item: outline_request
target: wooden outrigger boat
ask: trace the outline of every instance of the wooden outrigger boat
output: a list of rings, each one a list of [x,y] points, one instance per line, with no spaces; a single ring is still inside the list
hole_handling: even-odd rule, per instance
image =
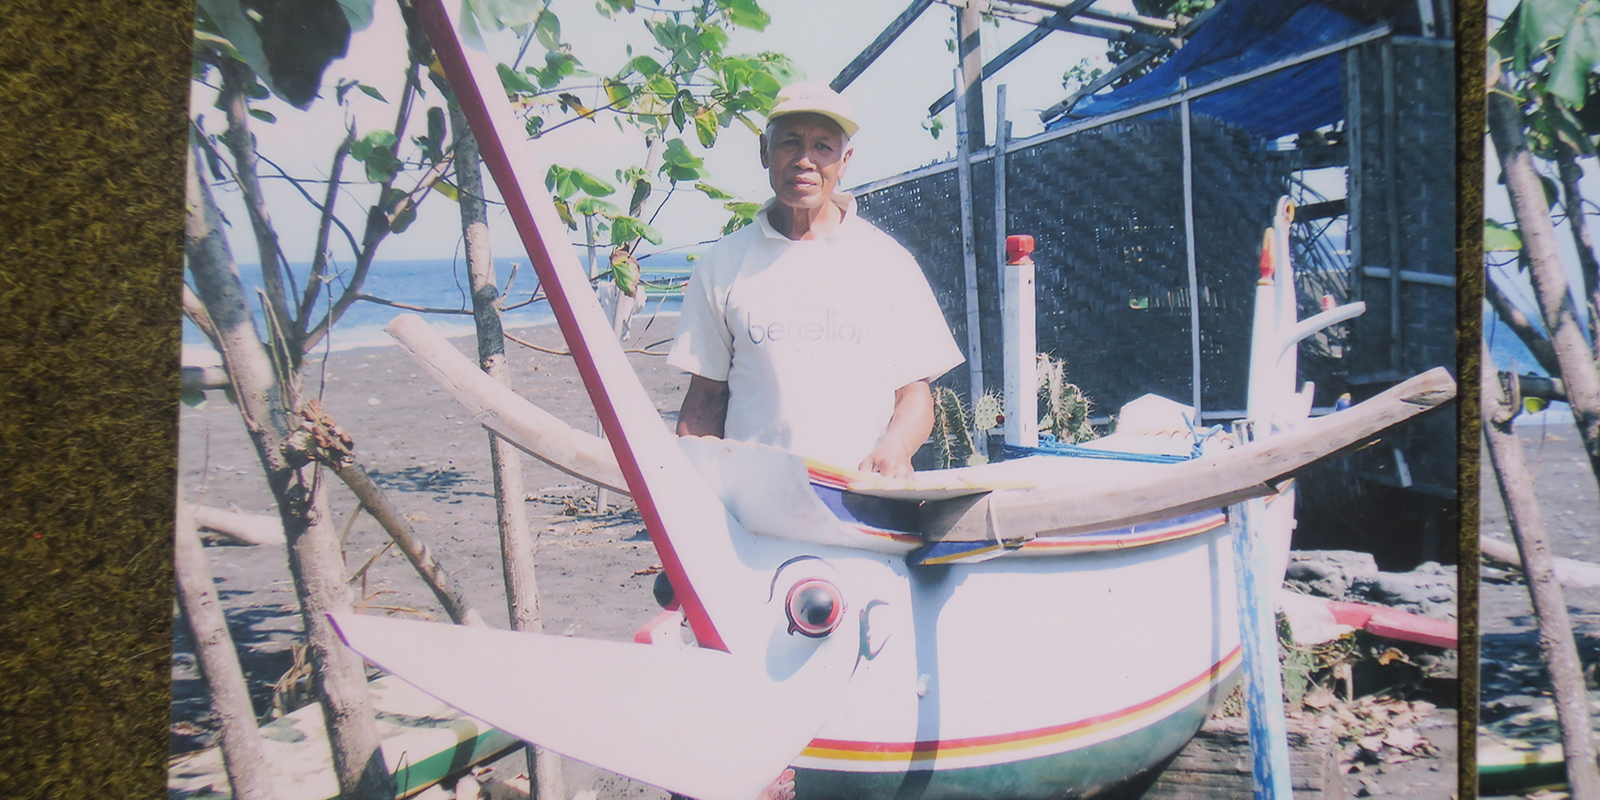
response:
[[[629,366],[543,193],[540,175],[503,97],[493,63],[458,38],[459,11],[426,0],[421,15],[552,303],[610,443],[561,424],[480,372],[416,318],[399,318],[390,331],[491,430],[564,470],[633,495],[674,591],[669,614],[642,630],[637,645],[335,614],[350,647],[431,695],[518,737],[618,773],[702,800],[749,800],[791,766],[800,798],[1095,797],[1151,776],[1187,742],[1230,690],[1241,661],[1230,504],[1263,497],[1271,575],[1282,576],[1294,519],[1289,479],[1296,471],[1454,397],[1454,383],[1441,368],[1342,412],[1309,420],[1310,392],[1295,390],[1295,342],[1361,310],[1350,306],[1297,321],[1286,239],[1292,209],[1283,203],[1264,253],[1251,372],[1250,409],[1258,440],[1235,445],[1219,436],[1197,441],[1191,421],[1168,409],[1088,447],[1104,454],[1139,453],[1142,459],[1033,457],[896,481],[826,467],[766,446],[671,436]],[[699,646],[683,645],[679,623]]]

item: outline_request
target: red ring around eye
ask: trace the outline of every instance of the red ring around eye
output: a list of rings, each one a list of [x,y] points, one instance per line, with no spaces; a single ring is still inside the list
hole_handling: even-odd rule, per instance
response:
[[[823,638],[837,628],[843,616],[845,605],[841,594],[835,586],[824,580],[812,578],[800,581],[791,588],[787,595],[785,608],[789,623],[789,634],[797,633],[812,638]]]

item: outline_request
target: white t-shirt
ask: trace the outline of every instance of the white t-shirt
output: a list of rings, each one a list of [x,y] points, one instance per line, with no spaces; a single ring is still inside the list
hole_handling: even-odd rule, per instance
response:
[[[964,361],[924,275],[909,252],[884,233],[856,215],[853,197],[837,196],[846,213],[839,227],[820,239],[793,241],[775,231],[767,220],[768,201],[752,224],[724,238],[701,258],[686,289],[677,337],[667,362],[694,374],[729,384],[725,437],[773,445],[839,466],[854,468],[873,449],[891,421],[896,389],[918,380],[935,378]]]

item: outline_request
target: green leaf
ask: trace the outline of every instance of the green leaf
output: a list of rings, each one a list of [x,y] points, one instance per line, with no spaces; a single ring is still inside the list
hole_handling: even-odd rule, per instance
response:
[[[529,82],[520,74],[505,64],[497,64],[496,69],[508,96],[514,98],[518,93],[537,94],[539,89]]]
[[[1516,39],[1512,51],[1515,67],[1520,72],[1525,72],[1542,54],[1548,41],[1563,35],[1571,25],[1583,0],[1524,0],[1517,6]]]
[[[358,88],[366,95],[382,102],[388,103],[387,99],[374,87],[362,83],[358,84]]]
[[[250,116],[268,123],[276,123],[276,117],[269,112],[261,109],[251,108],[248,111]]]
[[[697,137],[702,146],[708,148],[713,146],[717,137],[719,126],[719,121],[713,109],[706,107],[694,116],[694,120]]]
[[[560,198],[568,198],[580,192],[599,197],[608,196],[616,191],[615,187],[604,180],[582,170],[552,165],[547,171],[545,182],[547,187]]]
[[[603,85],[609,104],[618,109],[625,109],[632,98],[632,91],[627,84],[611,79],[606,79]]]
[[[619,246],[629,244],[637,239],[642,238],[654,244],[659,244],[664,240],[659,232],[647,223],[635,217],[624,215],[618,215],[612,221],[612,245]]]
[[[723,205],[732,215],[722,229],[722,233],[725,235],[753,223],[761,205],[757,203],[742,202],[734,201]]]
[[[354,142],[351,148],[351,156],[360,162],[366,160],[374,149],[380,147],[392,147],[398,141],[391,131],[381,129],[372,131]]]
[[[263,100],[269,98],[271,94],[270,90],[258,80],[252,82],[246,91],[246,95],[249,99],[256,100]]]
[[[587,194],[598,197],[609,196],[617,190],[613,185],[587,172],[577,169],[571,169],[570,173],[578,188]]]
[[[541,87],[547,89],[555,87],[565,78],[577,73],[578,60],[570,54],[564,51],[550,51],[545,56],[546,66],[541,70],[529,69],[537,75]]]
[[[585,216],[604,215],[616,216],[622,212],[614,204],[592,197],[584,197],[572,204],[571,210],[576,214]]]
[[[1543,192],[1547,202],[1547,206],[1553,208],[1559,201],[1560,194],[1558,184],[1548,176],[1540,175]]]
[[[559,20],[553,12],[546,8],[539,15],[535,24],[535,35],[539,42],[549,51],[559,50],[560,46],[560,25]]]
[[[430,161],[437,163],[443,159],[443,144],[446,136],[445,113],[442,108],[436,106],[427,108],[426,117],[428,131],[426,147]]]
[[[618,247],[610,256],[610,274],[613,282],[623,294],[632,295],[637,289],[640,276],[640,268],[637,260],[632,254],[627,247]]]
[[[1522,247],[1520,235],[1516,230],[1508,228],[1499,222],[1492,220],[1485,220],[1484,231],[1484,251],[1489,252],[1513,252],[1520,251]]]
[[[457,187],[445,180],[441,180],[434,183],[431,188],[435,191],[453,201],[459,201],[459,192]]]
[[[724,9],[733,24],[758,31],[762,31],[770,22],[770,16],[753,0],[718,0],[718,5]]]
[[[375,183],[389,183],[403,168],[403,164],[396,155],[390,145],[374,146],[364,160],[368,181]]]
[[[1600,58],[1600,1],[1588,0],[1577,11],[1571,24],[1564,33],[1546,90],[1575,108],[1581,108],[1587,99],[1589,78]]]
[[[694,188],[707,196],[710,200],[732,200],[734,196],[721,189],[704,182],[697,182]]]
[[[576,230],[577,224],[573,216],[571,209],[565,199],[553,196],[551,199],[559,218],[567,225],[569,229]]]
[[[631,65],[632,69],[647,78],[657,75],[661,72],[661,65],[655,59],[644,55],[633,58]]]
[[[269,88],[271,88],[269,67],[255,23],[247,16],[239,0],[197,0],[197,10],[201,12],[218,37],[226,41],[233,52],[259,76],[269,79]]]
[[[525,122],[525,130],[530,138],[538,138],[541,134],[542,126],[544,122],[543,118],[536,115],[528,117]]]
[[[682,139],[675,138],[668,141],[663,153],[663,165],[660,171],[674,181],[696,180],[706,176],[702,159],[693,155],[688,149]]]

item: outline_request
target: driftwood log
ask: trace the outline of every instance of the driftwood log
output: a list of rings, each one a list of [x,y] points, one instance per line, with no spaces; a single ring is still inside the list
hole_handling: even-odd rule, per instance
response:
[[[1562,586],[1578,588],[1591,588],[1600,587],[1600,565],[1556,556],[1553,561],[1555,575]],[[1481,536],[1479,540],[1481,554],[1487,560],[1517,569],[1522,571],[1523,565],[1515,544]]]
[[[196,504],[188,506],[196,528],[218,533],[240,544],[253,546],[268,545],[284,545],[286,541],[281,519],[276,516],[243,513]]]

